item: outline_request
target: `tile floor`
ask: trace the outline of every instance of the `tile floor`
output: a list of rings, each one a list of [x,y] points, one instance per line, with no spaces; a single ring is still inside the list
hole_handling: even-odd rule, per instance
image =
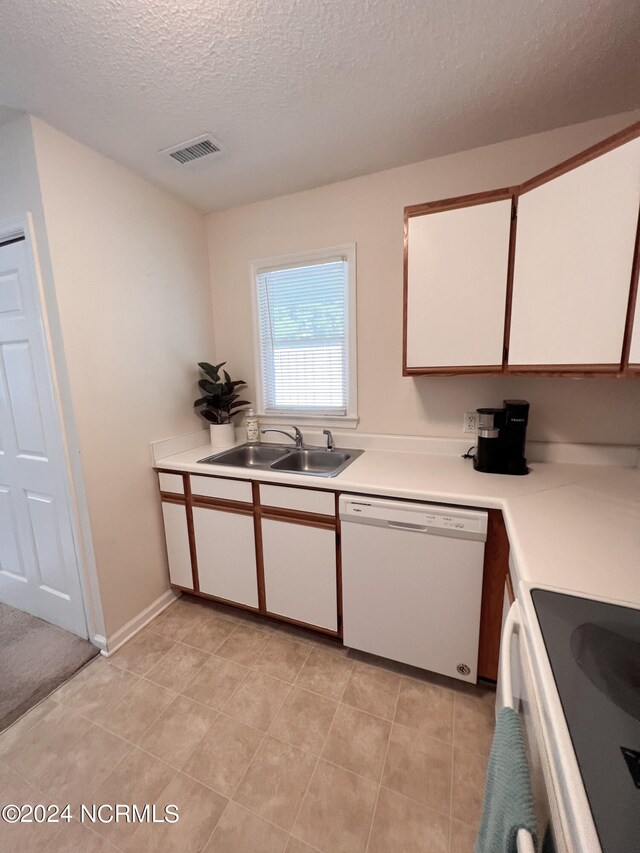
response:
[[[0,736],[0,803],[70,803],[76,813],[80,804],[106,803],[178,805],[180,818],[175,824],[132,823],[0,825],[0,850],[55,853],[125,851],[240,853],[471,853],[480,812],[484,773],[492,734],[494,693],[478,688],[347,651],[333,642],[215,605],[182,597],[110,659],[97,659]]]

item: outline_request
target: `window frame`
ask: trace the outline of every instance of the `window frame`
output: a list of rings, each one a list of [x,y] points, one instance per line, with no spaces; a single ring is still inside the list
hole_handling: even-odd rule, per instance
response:
[[[257,415],[266,422],[276,424],[292,424],[341,428],[354,428],[358,425],[357,404],[357,325],[356,302],[356,242],[325,248],[260,259],[250,262],[251,291],[252,295],[254,383]],[[258,275],[264,271],[316,264],[333,260],[341,255],[345,257],[347,265],[347,297],[345,306],[347,335],[347,409],[344,415],[301,412],[297,409],[278,413],[265,412],[264,392],[262,380],[263,370],[258,299]]]

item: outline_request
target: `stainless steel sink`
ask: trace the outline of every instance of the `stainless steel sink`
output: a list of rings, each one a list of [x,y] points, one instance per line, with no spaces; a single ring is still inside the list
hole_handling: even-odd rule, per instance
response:
[[[259,445],[243,445],[200,460],[198,462],[253,468],[265,468],[275,461],[289,455],[295,449],[281,446]]]
[[[297,473],[306,475],[330,477],[335,476],[363,452],[353,450],[345,451],[337,450],[331,451],[320,449],[303,449],[292,452],[286,457],[275,462],[271,466],[271,470],[292,473]]]
[[[251,445],[245,444],[199,460],[200,463],[225,465],[246,468],[279,471],[286,473],[293,473],[311,476],[334,477],[365,451],[359,450],[326,450],[322,448],[297,448],[280,445]]]

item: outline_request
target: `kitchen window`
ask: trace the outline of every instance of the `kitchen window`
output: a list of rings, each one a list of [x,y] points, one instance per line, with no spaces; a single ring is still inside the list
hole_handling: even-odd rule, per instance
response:
[[[273,422],[289,420],[346,427],[356,425],[356,378],[355,243],[319,251],[269,259],[252,263],[257,340],[257,391],[259,414]]]

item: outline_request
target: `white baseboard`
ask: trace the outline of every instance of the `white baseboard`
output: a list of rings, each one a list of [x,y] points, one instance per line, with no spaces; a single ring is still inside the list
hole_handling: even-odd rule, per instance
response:
[[[173,603],[182,594],[170,588],[144,610],[109,637],[94,636],[93,641],[100,649],[102,656],[109,657],[163,611]]]

